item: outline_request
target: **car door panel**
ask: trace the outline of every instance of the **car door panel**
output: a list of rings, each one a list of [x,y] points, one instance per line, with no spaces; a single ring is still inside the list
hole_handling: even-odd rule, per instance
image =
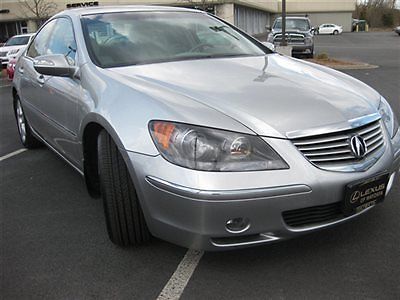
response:
[[[32,126],[52,147],[69,160],[76,165],[78,165],[77,153],[80,147],[77,141],[78,122],[77,117],[77,109],[81,91],[80,80],[66,77],[48,76],[38,73],[34,68],[34,59],[38,56],[50,54],[64,54],[70,63],[75,63],[75,52],[71,52],[76,46],[71,21],[66,18],[59,18],[52,20],[54,24],[46,42],[42,42],[38,47],[39,51],[31,51],[33,56],[24,58],[24,68],[25,86],[30,88],[26,90],[29,95],[23,95],[28,105],[26,105],[29,111],[29,117],[32,118]]]

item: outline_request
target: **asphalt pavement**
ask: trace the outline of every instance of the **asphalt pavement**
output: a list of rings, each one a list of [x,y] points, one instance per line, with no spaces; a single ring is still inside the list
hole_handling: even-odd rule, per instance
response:
[[[89,198],[82,177],[49,150],[42,148],[23,152],[0,162],[0,263],[1,299],[155,299],[173,274],[185,253],[186,249],[155,239],[144,247],[121,249],[110,243],[106,234],[101,201]],[[226,252],[205,253],[182,294],[183,299],[400,299],[400,181],[397,177],[392,192],[383,204],[354,220],[345,224],[296,239],[270,245]],[[338,36],[317,36],[316,52],[326,52],[332,57],[360,61],[378,65],[378,69],[345,71],[370,85],[385,96],[400,117],[400,37],[392,33],[355,33]],[[13,115],[10,90],[6,81],[0,81],[0,157],[22,148],[19,141]]]

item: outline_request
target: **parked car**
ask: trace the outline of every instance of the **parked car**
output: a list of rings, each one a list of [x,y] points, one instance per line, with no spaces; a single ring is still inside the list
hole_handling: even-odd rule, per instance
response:
[[[7,42],[1,47],[0,48],[0,60],[3,67],[6,67],[10,58],[15,58],[18,53],[24,49],[31,40],[33,38],[34,34],[24,34],[22,35],[18,35],[14,36],[7,40]]]
[[[310,58],[314,57],[314,28],[312,28],[311,23],[309,19],[305,17],[286,17],[286,38],[288,45],[293,46],[292,53],[294,55],[304,55]],[[275,45],[280,45],[282,38],[282,18],[277,18],[273,24],[272,29],[267,38],[267,42],[271,43]]]
[[[18,59],[14,58],[10,60],[9,61],[7,65],[6,72],[7,70],[7,78],[11,81],[13,80],[15,69],[15,67],[17,60]]]
[[[112,242],[120,246],[137,245],[148,241],[150,234],[185,247],[212,250],[220,250],[275,242],[339,224],[363,214],[382,201],[390,190],[400,165],[400,132],[397,120],[387,101],[374,90],[356,79],[329,68],[277,54],[230,24],[197,10],[151,6],[123,6],[67,10],[52,17],[39,31],[23,56],[18,60],[12,90],[17,126],[24,147],[31,148],[43,143],[47,145],[84,176],[90,196],[102,198],[108,234]],[[309,25],[305,24],[304,32],[308,32]]]
[[[343,30],[342,26],[337,25],[333,24],[322,24],[316,29],[315,33],[318,34],[326,34],[337,35],[342,33],[343,31]]]
[[[396,33],[400,35],[400,26],[397,26],[394,30]]]
[[[22,55],[23,54],[25,49],[21,50],[14,56],[10,57],[8,62],[6,70],[7,74],[7,77],[11,82],[13,79],[15,71],[15,67],[18,60]]]

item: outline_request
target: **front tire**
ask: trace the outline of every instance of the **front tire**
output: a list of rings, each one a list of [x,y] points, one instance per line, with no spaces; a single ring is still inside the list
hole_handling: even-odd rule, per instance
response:
[[[150,236],[139,201],[138,200],[134,186],[123,158],[118,148],[107,132],[103,129],[98,138],[98,165],[101,191],[108,234],[111,241],[118,246],[138,245],[148,241]]]
[[[17,95],[14,100],[14,113],[16,118],[19,135],[21,142],[25,148],[31,149],[36,148],[42,145],[41,143],[33,134],[29,124],[25,116],[25,114],[19,97]]]

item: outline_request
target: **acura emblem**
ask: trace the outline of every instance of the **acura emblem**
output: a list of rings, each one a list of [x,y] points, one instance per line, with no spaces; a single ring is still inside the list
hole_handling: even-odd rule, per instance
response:
[[[351,136],[350,142],[351,150],[356,159],[360,159],[364,157],[366,155],[367,151],[367,146],[365,140],[361,137],[357,135],[352,137]]]

